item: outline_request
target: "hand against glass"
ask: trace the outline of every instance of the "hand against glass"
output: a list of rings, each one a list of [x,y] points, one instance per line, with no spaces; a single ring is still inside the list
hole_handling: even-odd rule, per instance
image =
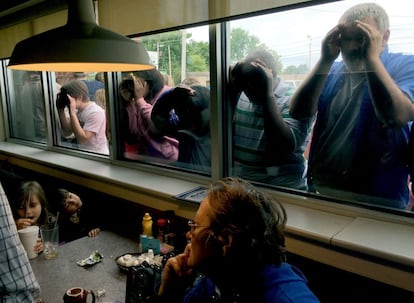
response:
[[[145,80],[135,76],[135,75],[131,73],[131,76],[133,80],[134,84],[134,98],[137,99],[142,98],[145,96],[147,88],[147,83]]]
[[[234,92],[240,92],[242,89],[241,79],[242,75],[242,67],[243,63],[241,62],[237,62],[236,64],[229,67],[229,88]]]
[[[364,51],[367,59],[370,60],[370,58],[375,59],[379,58],[384,46],[384,40],[386,37],[376,28],[372,25],[358,20],[356,23],[357,27],[360,28],[364,35],[365,39]]]
[[[69,103],[69,108],[70,112],[72,112],[76,113],[76,99],[68,94],[67,94],[70,104]]]
[[[273,96],[273,90],[275,85],[274,78],[272,71],[262,60],[257,59],[251,62],[247,62],[243,64],[242,75],[241,87],[242,89],[249,99],[251,103],[252,102],[259,104],[266,102],[268,100],[273,99],[268,97]]]
[[[329,31],[325,37],[322,42],[321,52],[321,56],[322,60],[328,63],[331,63],[339,56],[340,52],[341,41],[340,37],[344,27],[344,24],[339,24]]]

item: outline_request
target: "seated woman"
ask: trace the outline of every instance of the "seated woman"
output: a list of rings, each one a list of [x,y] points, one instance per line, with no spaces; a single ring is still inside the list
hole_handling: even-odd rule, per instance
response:
[[[168,260],[163,270],[161,283],[158,293],[158,302],[181,303],[194,302],[252,302],[307,303],[320,302],[307,285],[307,280],[298,268],[286,262],[284,229],[287,218],[285,210],[281,204],[258,190],[247,182],[240,179],[227,177],[211,184],[207,195],[200,205],[194,220],[189,222],[189,231],[187,235],[189,242],[183,253]]]
[[[76,194],[67,190],[68,189],[58,188],[55,194],[55,201],[58,206],[59,216],[58,220],[59,228],[59,241],[62,243],[72,241],[85,236],[94,237],[100,233],[100,229],[93,220],[93,216],[86,204],[84,204],[80,197]]]

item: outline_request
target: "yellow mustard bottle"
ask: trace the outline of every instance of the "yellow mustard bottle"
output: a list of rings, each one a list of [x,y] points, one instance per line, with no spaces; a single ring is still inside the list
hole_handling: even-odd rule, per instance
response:
[[[151,237],[152,235],[152,225],[153,223],[152,218],[149,213],[145,213],[142,221],[143,233],[145,235],[148,237]]]

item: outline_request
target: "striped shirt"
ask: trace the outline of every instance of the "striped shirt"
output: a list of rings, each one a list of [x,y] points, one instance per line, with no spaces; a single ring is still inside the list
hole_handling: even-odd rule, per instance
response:
[[[3,188],[0,183],[0,274],[0,302],[5,303],[35,302],[34,298],[38,298],[40,293],[40,287],[35,277],[25,251],[20,241],[15,223],[8,200],[4,192]]]
[[[265,176],[269,171],[274,172],[273,176],[279,175],[283,178],[286,177],[291,180],[302,178],[306,163],[303,155],[307,142],[313,119],[299,121],[290,117],[289,112],[290,97],[294,90],[281,82],[274,92],[276,104],[280,111],[283,119],[290,127],[295,143],[294,152],[281,159],[276,158],[271,150],[269,150],[269,142],[273,139],[264,130],[264,108],[263,104],[254,103],[250,101],[246,95],[242,93],[237,104],[234,115],[234,124],[233,147],[235,166],[242,167],[243,175],[247,170],[254,171],[254,174],[247,174],[251,178],[255,175],[259,174],[261,170]],[[284,185],[286,184],[280,183],[280,177],[277,185]],[[262,176],[256,181],[263,181]],[[293,184],[289,180],[289,187]],[[235,172],[241,171],[236,169]]]

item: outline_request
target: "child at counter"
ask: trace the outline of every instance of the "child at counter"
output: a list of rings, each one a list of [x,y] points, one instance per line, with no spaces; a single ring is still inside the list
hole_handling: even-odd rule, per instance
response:
[[[48,210],[48,202],[44,191],[41,185],[35,181],[26,181],[20,187],[18,193],[18,199],[14,203],[13,212],[16,224],[18,230],[33,225],[39,226],[50,223],[53,217]],[[35,252],[39,253],[43,251],[43,244],[41,238],[39,237],[34,248]]]
[[[58,205],[59,215],[58,221],[59,227],[59,239],[61,243],[69,242],[85,236],[94,237],[100,233],[100,228],[92,220],[92,216],[86,204],[84,204],[80,197],[76,194],[64,188],[57,189],[55,198]]]
[[[8,199],[3,189],[2,183],[0,181],[0,245],[1,249],[0,258],[0,270],[1,274],[0,285],[0,301],[5,302],[34,302],[34,298],[38,297],[40,293],[40,287],[23,247],[16,230],[15,219],[12,215],[12,210]]]

